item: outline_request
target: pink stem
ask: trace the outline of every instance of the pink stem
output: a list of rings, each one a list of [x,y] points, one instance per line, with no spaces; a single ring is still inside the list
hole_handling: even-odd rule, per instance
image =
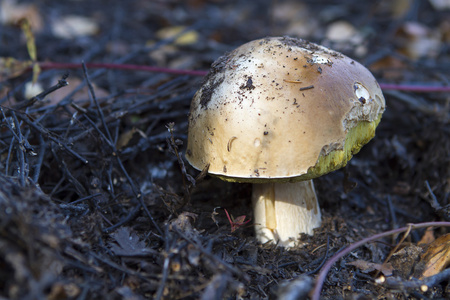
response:
[[[186,75],[203,76],[207,75],[208,71],[196,70],[187,70],[167,68],[150,66],[139,65],[125,64],[103,63],[86,63],[86,68],[100,68],[113,69],[126,70],[155,72],[164,73],[176,74],[181,75]],[[61,63],[47,62],[43,62],[38,65],[43,69],[79,69],[82,65],[79,63]]]
[[[204,76],[208,75],[208,71],[202,70],[187,70],[159,67],[139,65],[127,64],[101,63],[86,63],[86,68],[104,68],[108,69],[131,70],[165,73],[181,75]],[[424,85],[402,84],[397,84],[379,83],[382,90],[398,90],[414,92],[450,92],[450,86],[436,86]],[[76,69],[81,68],[81,63],[66,63],[44,62],[38,63],[42,69]]]
[[[409,226],[396,229],[378,234],[372,236],[359,241],[350,245],[346,248],[341,251],[330,258],[320,271],[319,275],[316,280],[316,282],[311,299],[314,300],[319,300],[322,287],[327,275],[333,264],[346,255],[357,248],[369,242],[373,241],[392,235],[404,232],[411,228],[414,229],[421,228],[434,227],[441,226],[450,227],[450,222],[426,222],[428,223],[409,224]]]
[[[422,85],[402,84],[398,84],[400,85],[394,84],[381,83],[379,84],[382,90],[398,90],[416,92],[450,92],[450,86],[436,86]]]

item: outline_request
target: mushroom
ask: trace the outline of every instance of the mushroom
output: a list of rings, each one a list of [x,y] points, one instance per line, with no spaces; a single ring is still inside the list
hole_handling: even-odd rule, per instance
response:
[[[189,128],[186,158],[195,169],[202,170],[209,165],[208,173],[227,181],[253,183],[252,197],[256,235],[259,241],[263,243],[272,240],[282,246],[293,247],[301,232],[312,235],[314,229],[321,225],[321,215],[312,179],[343,167],[360,148],[374,137],[376,128],[385,109],[385,101],[380,88],[374,77],[364,66],[340,53],[304,40],[287,37],[270,37],[246,43],[215,61],[201,88],[197,92],[192,100],[189,118]]]

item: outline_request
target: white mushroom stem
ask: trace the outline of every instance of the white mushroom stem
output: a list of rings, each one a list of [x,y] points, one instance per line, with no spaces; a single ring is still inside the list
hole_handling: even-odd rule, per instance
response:
[[[313,229],[319,227],[321,222],[321,215],[314,187],[312,180],[293,183],[275,183],[253,184],[253,193],[252,197],[256,235],[258,239],[262,244],[271,240],[282,246],[289,247],[293,247],[298,239],[300,233],[313,234]]]

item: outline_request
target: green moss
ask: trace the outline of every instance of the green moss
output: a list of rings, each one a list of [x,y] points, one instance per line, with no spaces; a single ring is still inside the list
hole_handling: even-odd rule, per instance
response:
[[[307,173],[299,176],[286,178],[257,178],[259,177],[246,178],[230,177],[211,174],[225,181],[232,182],[264,183],[275,180],[278,182],[293,182],[307,180],[316,178],[328,173],[344,167],[354,154],[359,152],[363,145],[367,144],[375,135],[375,130],[381,119],[381,114],[379,114],[378,118],[371,122],[362,122],[348,131],[344,145],[344,149],[331,151],[328,155],[319,157],[318,161],[314,167],[309,168]]]

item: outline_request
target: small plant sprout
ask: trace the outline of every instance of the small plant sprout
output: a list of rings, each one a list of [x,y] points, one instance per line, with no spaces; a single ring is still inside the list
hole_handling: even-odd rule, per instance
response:
[[[229,214],[226,209],[224,209],[231,226],[231,232],[233,232],[245,225],[251,221],[251,219],[245,221],[246,215],[243,215],[236,218]]]

